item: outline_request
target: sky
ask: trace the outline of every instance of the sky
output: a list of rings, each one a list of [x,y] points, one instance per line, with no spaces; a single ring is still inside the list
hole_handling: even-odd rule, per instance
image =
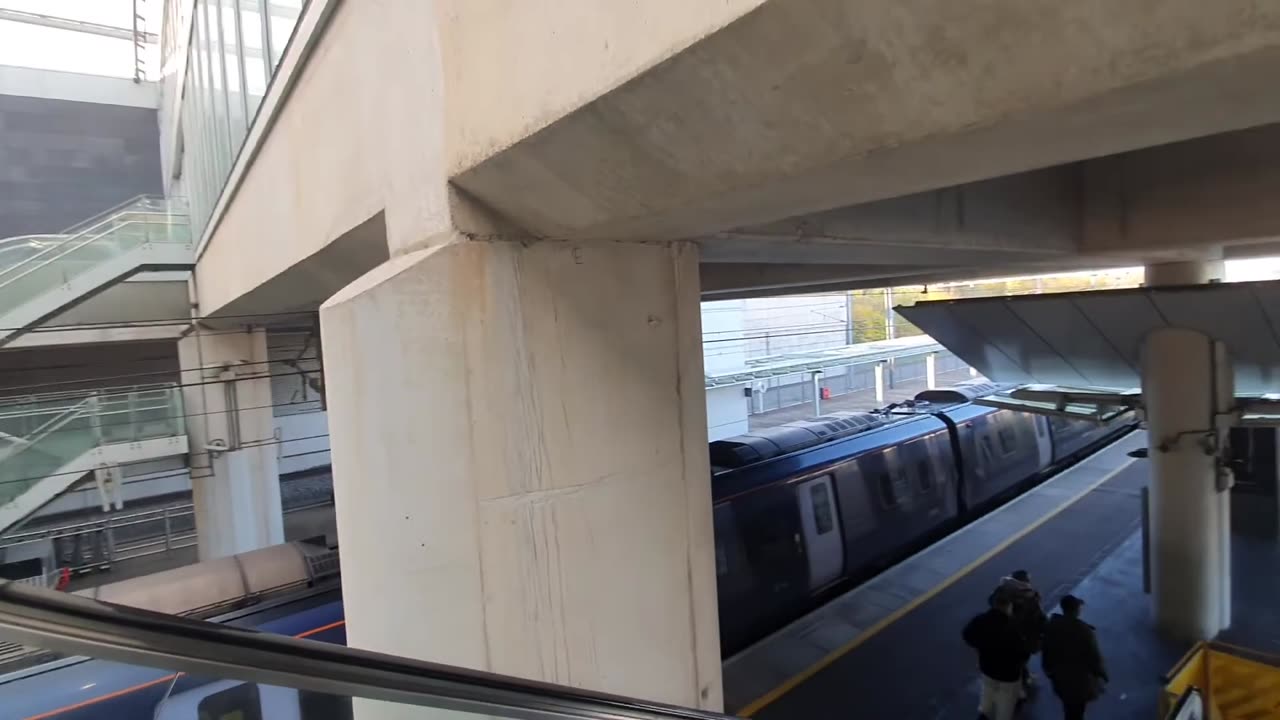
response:
[[[0,64],[100,75],[132,78],[134,74],[133,46],[130,41],[12,21],[0,21]],[[126,28],[132,27],[133,0],[0,0],[0,8],[29,12]],[[159,34],[163,0],[147,0],[142,4],[147,16],[147,31]],[[158,47],[152,45],[145,66],[159,71]]]

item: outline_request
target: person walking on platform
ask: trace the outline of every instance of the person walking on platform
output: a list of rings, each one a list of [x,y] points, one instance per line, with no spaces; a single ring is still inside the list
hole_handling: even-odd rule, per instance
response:
[[[997,596],[1007,599],[1012,606],[1014,620],[1025,641],[1028,651],[1032,656],[1040,651],[1047,618],[1042,606],[1042,598],[1031,583],[1029,573],[1025,570],[1015,570],[1011,575],[1003,578],[993,593],[993,598]],[[1024,690],[1020,696],[1025,697],[1025,689],[1034,685],[1033,676],[1028,667],[1024,667],[1022,679]]]
[[[1093,627],[1079,618],[1084,601],[1070,593],[1060,600],[1061,613],[1055,613],[1047,624],[1044,641],[1042,665],[1062,703],[1065,720],[1083,720],[1086,705],[1100,696],[1108,677]]]
[[[964,641],[977,651],[981,680],[980,716],[986,720],[1010,720],[1014,717],[1022,689],[1022,674],[1029,656],[1024,639],[1013,618],[1013,605],[1007,597],[997,594],[990,597],[991,608],[969,621],[962,633]]]

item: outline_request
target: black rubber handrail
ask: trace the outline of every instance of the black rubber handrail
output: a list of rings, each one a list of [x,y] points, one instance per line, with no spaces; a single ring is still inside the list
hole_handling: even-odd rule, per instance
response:
[[[3,582],[0,586],[0,628],[11,640],[64,653],[82,655],[194,674],[460,711],[522,719],[571,718],[621,720],[729,720],[731,716],[488,673],[318,642],[298,639],[125,607],[31,586]]]

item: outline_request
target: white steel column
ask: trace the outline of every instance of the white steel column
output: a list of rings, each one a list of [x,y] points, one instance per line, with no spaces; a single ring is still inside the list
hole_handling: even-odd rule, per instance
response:
[[[930,352],[925,357],[926,385],[927,389],[931,390],[936,389],[936,353]]]
[[[1226,348],[1198,331],[1168,327],[1149,334],[1144,343],[1142,365],[1144,403],[1146,408],[1151,469],[1150,511],[1152,588],[1157,625],[1173,636],[1188,640],[1209,640],[1230,623],[1230,508],[1219,452],[1227,436],[1221,413],[1231,406],[1233,391]],[[1152,266],[1147,269],[1148,283],[1196,284],[1220,277],[1220,263],[1176,263],[1171,266]]]
[[[182,390],[190,447],[191,469],[199,555],[202,561],[281,543],[284,538],[272,396],[265,330],[259,329],[241,332],[199,328],[179,342]]]
[[[875,397],[877,403],[883,403],[885,400],[886,389],[885,376],[885,369],[886,363],[882,361],[876,363],[874,367]]]
[[[811,374],[813,397],[813,411],[815,417],[822,414],[821,382],[823,377],[823,371],[819,370],[815,370]]]
[[[455,238],[392,259],[332,297],[321,309],[326,381],[348,640],[354,646],[507,674],[697,707],[718,708],[722,704],[696,246],[691,244],[478,242]]]

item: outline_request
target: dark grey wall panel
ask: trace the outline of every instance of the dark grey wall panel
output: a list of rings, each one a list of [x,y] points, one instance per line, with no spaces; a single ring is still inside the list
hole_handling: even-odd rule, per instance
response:
[[[23,234],[57,232],[137,195],[162,192],[159,133],[156,110],[152,109],[0,94],[0,238]]]

